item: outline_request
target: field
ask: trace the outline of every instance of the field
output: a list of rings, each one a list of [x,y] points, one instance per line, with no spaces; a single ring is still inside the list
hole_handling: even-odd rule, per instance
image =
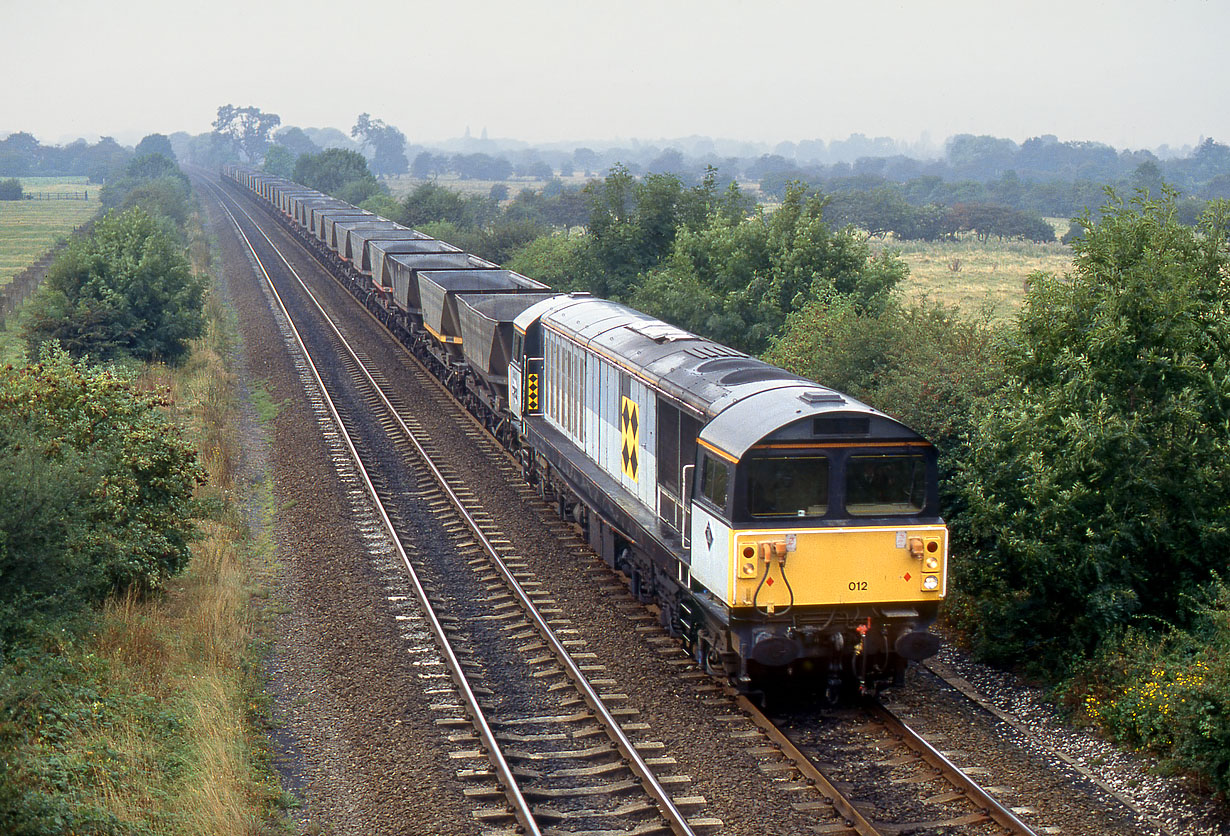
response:
[[[1027,278],[1038,271],[1060,274],[1071,269],[1072,249],[1066,245],[1008,241],[978,242],[973,236],[955,241],[941,242],[901,241],[886,246],[895,251],[909,267],[910,274],[903,287],[907,296],[916,298],[925,296],[935,301],[957,305],[971,313],[989,305],[993,319],[1010,318],[1022,302]]]
[[[407,175],[386,178],[382,180],[395,198],[403,198],[421,184],[431,182],[462,193],[487,197],[494,185],[501,184],[507,187],[511,198],[523,189],[540,191],[546,186],[548,181],[529,177],[517,177],[504,180],[464,180],[451,173],[434,178],[423,179]],[[560,178],[568,187],[581,187],[591,179],[580,175]]]
[[[87,185],[85,177],[50,178],[46,176],[20,178],[26,193],[87,192],[89,200],[42,200],[0,201],[0,287],[8,284],[12,278],[49,249],[60,239],[91,218],[101,207],[99,186]]]
[[[937,242],[905,241],[870,242],[874,250],[892,249],[908,265],[910,274],[903,287],[907,296],[913,298],[925,297],[973,312],[988,308],[994,320],[1010,318],[1022,303],[1027,277],[1036,272],[1063,273],[1071,268],[1072,249],[1067,245],[993,240],[983,243],[968,233],[958,240]],[[505,185],[511,198],[524,188],[541,190],[547,182],[530,178],[517,178],[501,181],[459,179],[450,173],[434,180],[440,185],[467,194],[486,196],[497,183]],[[402,198],[420,184],[428,181],[404,175],[383,180],[395,198]],[[1067,232],[1069,224],[1067,219],[1047,219],[1055,228],[1057,237]],[[563,180],[570,186],[581,186],[590,179],[578,174]],[[754,184],[741,184],[746,193],[757,195]]]

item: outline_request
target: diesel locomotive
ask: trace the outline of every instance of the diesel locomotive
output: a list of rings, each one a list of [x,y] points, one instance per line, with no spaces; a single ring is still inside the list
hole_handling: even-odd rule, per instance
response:
[[[929,630],[947,587],[948,533],[939,511],[936,452],[931,444],[897,420],[853,398],[624,306],[582,293],[564,293],[296,183],[238,166],[226,166],[223,177],[259,201],[318,255],[340,281],[422,360],[518,459],[526,479],[583,531],[594,551],[628,578],[634,595],[659,607],[663,620],[704,668],[750,691],[776,679],[819,682],[829,697],[901,681],[907,663],[934,655],[940,642]]]

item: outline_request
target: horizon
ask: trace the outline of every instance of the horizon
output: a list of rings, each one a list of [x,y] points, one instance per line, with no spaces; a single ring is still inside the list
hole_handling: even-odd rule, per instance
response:
[[[1109,147],[1118,153],[1148,151],[1163,159],[1190,155],[1206,140],[1214,137],[1202,134],[1194,140],[1180,143],[1164,143],[1152,146],[1120,146],[1102,140],[1085,137],[1062,137],[1048,131],[1022,138],[1001,136],[984,132],[966,132],[948,135],[937,141],[924,134],[916,139],[871,135],[864,132],[855,132],[845,136],[828,138],[810,137],[764,141],[697,134],[684,136],[648,138],[631,136],[611,139],[567,139],[537,142],[511,136],[475,136],[472,132],[436,140],[418,140],[407,136],[407,147],[438,148],[465,142],[488,142],[494,145],[516,145],[531,149],[555,148],[571,150],[582,147],[598,150],[627,147],[634,148],[680,149],[682,145],[697,141],[736,145],[741,144],[757,147],[762,154],[774,154],[781,145],[820,141],[827,147],[861,137],[871,141],[887,140],[907,149],[896,152],[910,157],[916,149],[927,148],[933,152],[933,156],[914,156],[915,160],[943,159],[948,141],[962,135],[985,136],[1011,140],[1019,146],[1031,139],[1053,136],[1059,142],[1092,143]],[[133,148],[149,133],[130,132],[120,135],[89,133],[78,135],[66,135],[49,140],[29,130],[0,128],[0,142],[15,133],[30,133],[42,146],[63,147],[82,140],[92,145],[108,136],[123,146]],[[306,131],[336,130],[350,139],[347,129],[334,126],[298,125],[282,123],[274,134],[293,126]],[[153,131],[169,136],[187,131]]]
[[[326,0],[219,0],[205,7],[130,0],[103,6],[82,0],[0,0],[12,29],[24,33],[0,55],[0,66],[15,83],[0,89],[3,130],[24,130],[47,142],[99,135],[134,141],[149,133],[207,132],[220,104],[254,105],[297,126],[350,126],[361,111],[401,129],[413,143],[432,144],[463,136],[465,127],[541,146],[582,137],[715,137],[766,144],[815,138],[830,142],[853,134],[912,139],[972,134],[1023,140],[1045,134],[1133,149],[1185,146],[1203,137],[1230,137],[1230,75],[1221,68],[1221,41],[1230,28],[1230,6],[1194,0],[1153,3],[1142,0],[1034,0],[989,6],[976,0],[871,0],[855,5],[823,0],[770,0],[752,11],[736,0],[630,0],[615,7],[533,0],[510,6],[485,0],[459,0],[447,8],[417,0],[377,0],[342,15]],[[313,57],[342,72],[306,72]],[[255,42],[241,33],[251,30],[277,35]]]

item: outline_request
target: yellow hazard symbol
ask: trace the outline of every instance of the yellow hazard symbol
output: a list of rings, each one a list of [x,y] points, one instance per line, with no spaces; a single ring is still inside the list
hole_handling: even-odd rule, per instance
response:
[[[526,409],[530,412],[539,412],[539,377],[538,373],[531,373],[527,375],[526,390]]]
[[[638,480],[639,414],[639,405],[629,397],[623,396],[620,414],[623,474],[635,482]]]

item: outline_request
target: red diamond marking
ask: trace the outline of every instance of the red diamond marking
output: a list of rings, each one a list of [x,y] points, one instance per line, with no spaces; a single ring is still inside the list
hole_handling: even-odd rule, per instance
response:
[[[910,573],[907,572],[903,577],[905,581],[910,581],[911,577]]]
[[[773,578],[769,578],[765,581],[768,586],[772,586],[774,582]]]

